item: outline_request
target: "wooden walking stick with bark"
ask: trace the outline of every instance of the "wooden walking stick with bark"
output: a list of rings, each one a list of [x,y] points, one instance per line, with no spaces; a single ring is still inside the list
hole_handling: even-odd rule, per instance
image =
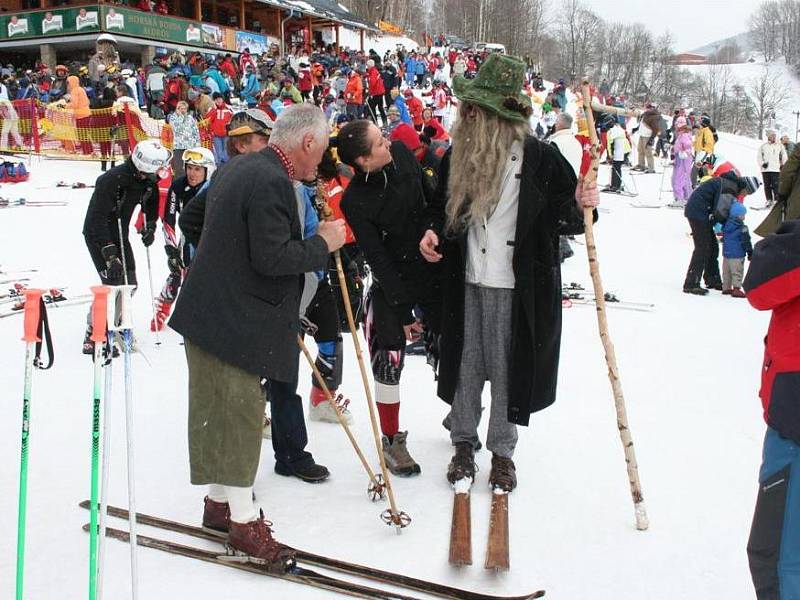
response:
[[[596,246],[593,234],[593,212],[591,207],[584,207],[584,221],[586,244],[590,270],[594,291],[600,338],[602,342],[608,367],[608,375],[613,393],[619,432],[624,451],[631,493],[634,505],[637,530],[646,530],[649,524],[640,483],[637,463],[631,433],[628,422],[620,375],[617,364],[615,352],[608,328],[604,292],[600,272]],[[582,99],[591,145],[591,166],[589,171],[582,179],[584,190],[596,185],[599,159],[599,143],[595,127],[591,104],[590,82],[585,78],[582,83]]]
[[[308,363],[313,373],[314,377],[337,416],[338,421],[343,428],[370,480],[368,491],[369,498],[375,501],[385,498],[385,486],[380,475],[376,475],[365,458],[345,418],[332,395],[303,340],[302,336],[298,334],[298,344]]]
[[[350,302],[348,289],[343,269],[340,250],[335,250],[334,255],[340,289],[348,323],[359,365],[362,380],[367,400],[373,434],[386,493],[388,497],[390,507],[380,515],[382,519],[387,525],[396,527],[397,534],[401,534],[403,528],[410,524],[412,518],[406,513],[398,510],[383,451],[375,408],[365,364]],[[327,191],[323,182],[318,179],[317,188],[317,200],[324,220],[333,220],[333,213],[327,202]]]

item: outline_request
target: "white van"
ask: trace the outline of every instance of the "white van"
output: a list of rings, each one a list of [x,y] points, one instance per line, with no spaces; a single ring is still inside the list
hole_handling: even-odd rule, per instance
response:
[[[502,54],[506,54],[506,48],[503,44],[495,43],[486,43],[483,49],[487,51]]]

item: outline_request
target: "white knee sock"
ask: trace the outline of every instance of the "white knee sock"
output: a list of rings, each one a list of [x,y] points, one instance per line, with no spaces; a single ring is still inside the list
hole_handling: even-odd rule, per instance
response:
[[[224,486],[217,484],[209,484],[208,489],[208,494],[209,499],[215,502],[223,503],[228,501]]]
[[[257,513],[252,499],[253,487],[242,487],[224,486],[231,513],[231,520],[237,523],[243,524],[253,521],[257,518]]]

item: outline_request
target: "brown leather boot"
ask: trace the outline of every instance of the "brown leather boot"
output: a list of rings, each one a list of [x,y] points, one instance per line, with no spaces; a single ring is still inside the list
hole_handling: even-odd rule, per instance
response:
[[[262,565],[270,572],[282,573],[287,571],[295,565],[294,550],[278,542],[272,537],[271,522],[265,520],[263,511],[260,511],[260,517],[252,522],[241,524],[230,520],[229,539],[229,545],[235,550],[248,555],[252,561]]]
[[[204,499],[204,510],[202,523],[204,528],[227,533],[230,527],[230,510],[228,502],[218,502],[211,500],[207,495]]]
[[[731,296],[735,298],[746,298],[746,293],[740,288],[733,288],[731,292]]]
[[[517,484],[515,466],[513,460],[509,458],[493,455],[491,463],[491,471],[489,477],[489,483],[491,487],[500,489],[507,492],[511,492],[515,488]]]

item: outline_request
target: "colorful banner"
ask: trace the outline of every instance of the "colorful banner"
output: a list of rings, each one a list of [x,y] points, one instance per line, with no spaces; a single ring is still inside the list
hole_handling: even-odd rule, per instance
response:
[[[24,39],[34,37],[44,37],[60,35],[100,31],[99,6],[87,6],[79,8],[57,9],[11,14],[6,13],[0,17],[0,39]]]
[[[204,46],[215,48],[225,49],[225,35],[221,26],[204,23],[201,24],[202,33],[202,41]]]
[[[236,37],[235,35],[236,45],[235,50],[240,53],[244,51],[245,48],[249,49],[250,54],[255,55],[259,55],[269,50],[270,46],[269,39],[264,35],[248,32],[236,31]]]
[[[102,10],[104,30],[110,33],[116,33],[156,40],[168,41],[176,43],[200,46],[203,45],[203,32],[200,23],[174,18],[168,16],[111,6],[104,6]]]
[[[391,23],[384,21],[379,21],[378,26],[380,30],[385,32],[399,35],[403,32],[400,27]]]

